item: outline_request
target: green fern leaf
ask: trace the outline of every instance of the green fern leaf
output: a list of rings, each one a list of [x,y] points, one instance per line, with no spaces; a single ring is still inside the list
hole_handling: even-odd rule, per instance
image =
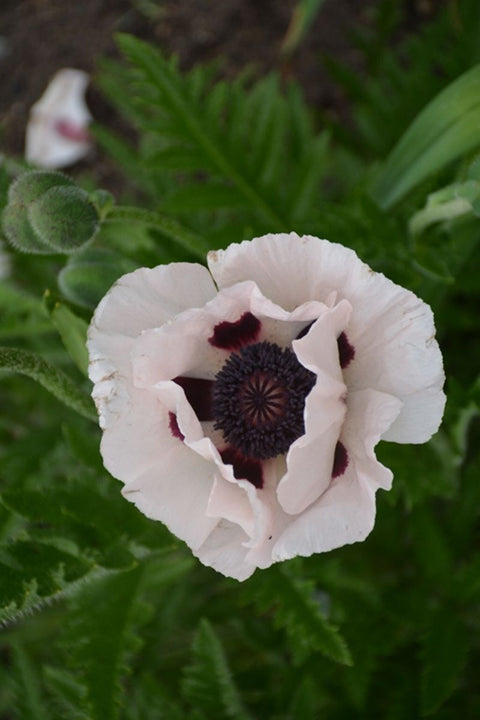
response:
[[[224,146],[220,147],[216,141],[216,134],[204,121],[204,115],[199,110],[194,98],[189,94],[180,76],[172,65],[167,61],[152,47],[130,36],[120,34],[118,41],[121,48],[132,64],[143,73],[144,81],[158,92],[160,98],[166,103],[175,119],[170,127],[175,134],[181,133],[201,149],[207,160],[222,176],[235,184],[240,192],[274,229],[283,229],[284,225],[277,212],[261,194],[258,189],[239,168],[235,160]]]
[[[90,720],[89,716],[85,710],[86,694],[86,690],[85,686],[75,680],[71,673],[66,670],[47,665],[43,669],[43,680],[46,688],[52,698],[52,703],[58,710],[58,717],[68,717],[69,720]]]
[[[17,717],[23,720],[51,720],[51,714],[47,708],[41,688],[41,680],[38,674],[38,671],[31,660],[24,646],[17,642],[12,644],[12,652],[13,668],[15,691],[15,706]]]
[[[142,567],[139,566],[133,570],[109,575],[85,587],[82,593],[74,599],[65,644],[70,650],[70,661],[75,668],[80,671],[86,690],[91,720],[114,720],[119,717],[119,709],[122,693],[121,679],[127,673],[126,656],[139,645],[133,629],[138,611],[138,617],[145,617],[145,608],[139,608],[138,594],[142,575]]]
[[[196,710],[200,710],[208,720],[227,718],[234,720],[248,720],[249,716],[245,710],[240,699],[239,693],[231,674],[223,648],[210,623],[206,620],[202,620],[199,626],[193,642],[193,662],[184,671],[183,691],[185,696]]]
[[[61,538],[50,538],[46,541],[27,539],[18,540],[2,547],[0,554],[0,622],[10,622],[38,609],[48,603],[63,597],[77,590],[80,584],[97,572],[93,562],[81,556],[73,543]]]
[[[262,574],[261,579],[253,578],[247,591],[247,597],[251,597],[262,611],[273,610],[275,626],[285,629],[294,661],[300,665],[313,653],[317,651],[342,664],[351,665],[352,661],[347,645],[336,627],[327,620],[315,595],[315,588],[312,582],[296,580],[283,568],[274,566]]]

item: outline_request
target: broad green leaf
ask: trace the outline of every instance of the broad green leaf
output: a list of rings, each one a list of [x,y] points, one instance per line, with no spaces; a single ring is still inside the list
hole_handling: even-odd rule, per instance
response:
[[[40,356],[28,351],[12,348],[0,347],[0,370],[6,370],[23,374],[35,380],[62,402],[86,418],[96,422],[97,418],[90,397],[76,386],[73,381],[57,368],[45,360]]]
[[[94,309],[115,281],[122,275],[135,269],[135,265],[118,253],[109,249],[93,247],[89,247],[71,256],[58,275],[58,283],[60,290],[69,301],[83,307]]]
[[[67,351],[81,372],[88,377],[88,364],[89,360],[86,344],[86,338],[88,326],[84,320],[76,315],[63,303],[54,300],[49,290],[45,295],[45,302],[51,318],[61,337]]]
[[[231,720],[248,720],[249,716],[242,704],[238,690],[232,677],[224,651],[220,641],[209,622],[204,619],[200,623],[194,639],[192,651],[193,661],[184,671],[183,691],[185,696],[195,710],[199,710],[208,718],[214,719],[231,718]]]
[[[430,175],[440,170],[448,163],[473,150],[480,145],[478,130],[480,122],[480,65],[477,65],[452,83],[427,105],[413,122],[390,154],[376,178],[371,195],[382,208],[387,209],[403,198],[407,193]]]

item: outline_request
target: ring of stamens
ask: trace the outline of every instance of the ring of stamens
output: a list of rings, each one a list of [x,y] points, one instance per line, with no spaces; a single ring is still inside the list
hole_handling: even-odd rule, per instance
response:
[[[261,342],[244,347],[238,352],[231,354],[216,377],[213,388],[213,401],[212,406],[216,429],[222,430],[225,440],[246,457],[258,459],[267,459],[287,452],[292,442],[304,433],[304,409],[306,397],[314,385],[316,376],[299,363],[294,353],[288,348],[283,349],[273,343]]]

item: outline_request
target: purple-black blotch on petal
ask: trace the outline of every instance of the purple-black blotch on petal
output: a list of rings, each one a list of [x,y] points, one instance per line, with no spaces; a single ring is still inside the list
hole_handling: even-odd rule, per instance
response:
[[[344,474],[348,466],[349,462],[348,454],[344,444],[338,441],[335,448],[334,454],[334,458],[332,472],[332,478],[334,479]]]
[[[342,332],[337,339],[337,342],[339,354],[339,360],[341,368],[344,369],[351,363],[355,356],[355,348],[351,344],[346,336],[345,332]]]
[[[225,321],[218,323],[214,328],[213,334],[208,340],[211,345],[218,348],[231,351],[237,350],[246,345],[255,341],[258,337],[261,327],[260,321],[250,312],[245,312],[236,322]]]
[[[207,421],[212,419],[212,390],[213,382],[207,379],[195,378],[179,376],[172,380],[183,388],[186,398],[200,421]]]
[[[234,448],[229,446],[219,452],[220,453],[223,463],[232,465],[235,478],[239,480],[244,479],[248,481],[258,489],[263,488],[263,476],[262,463],[258,460],[245,457]]]

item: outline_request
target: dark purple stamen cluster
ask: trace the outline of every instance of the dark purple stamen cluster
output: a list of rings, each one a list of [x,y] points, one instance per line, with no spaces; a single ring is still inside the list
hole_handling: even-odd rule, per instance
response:
[[[243,348],[237,353],[232,353],[214,380],[212,406],[216,429],[222,430],[226,441],[247,458],[262,459],[271,458],[286,452],[294,440],[304,433],[304,412],[305,400],[315,383],[316,375],[301,365],[292,351],[269,342],[260,342]]]

